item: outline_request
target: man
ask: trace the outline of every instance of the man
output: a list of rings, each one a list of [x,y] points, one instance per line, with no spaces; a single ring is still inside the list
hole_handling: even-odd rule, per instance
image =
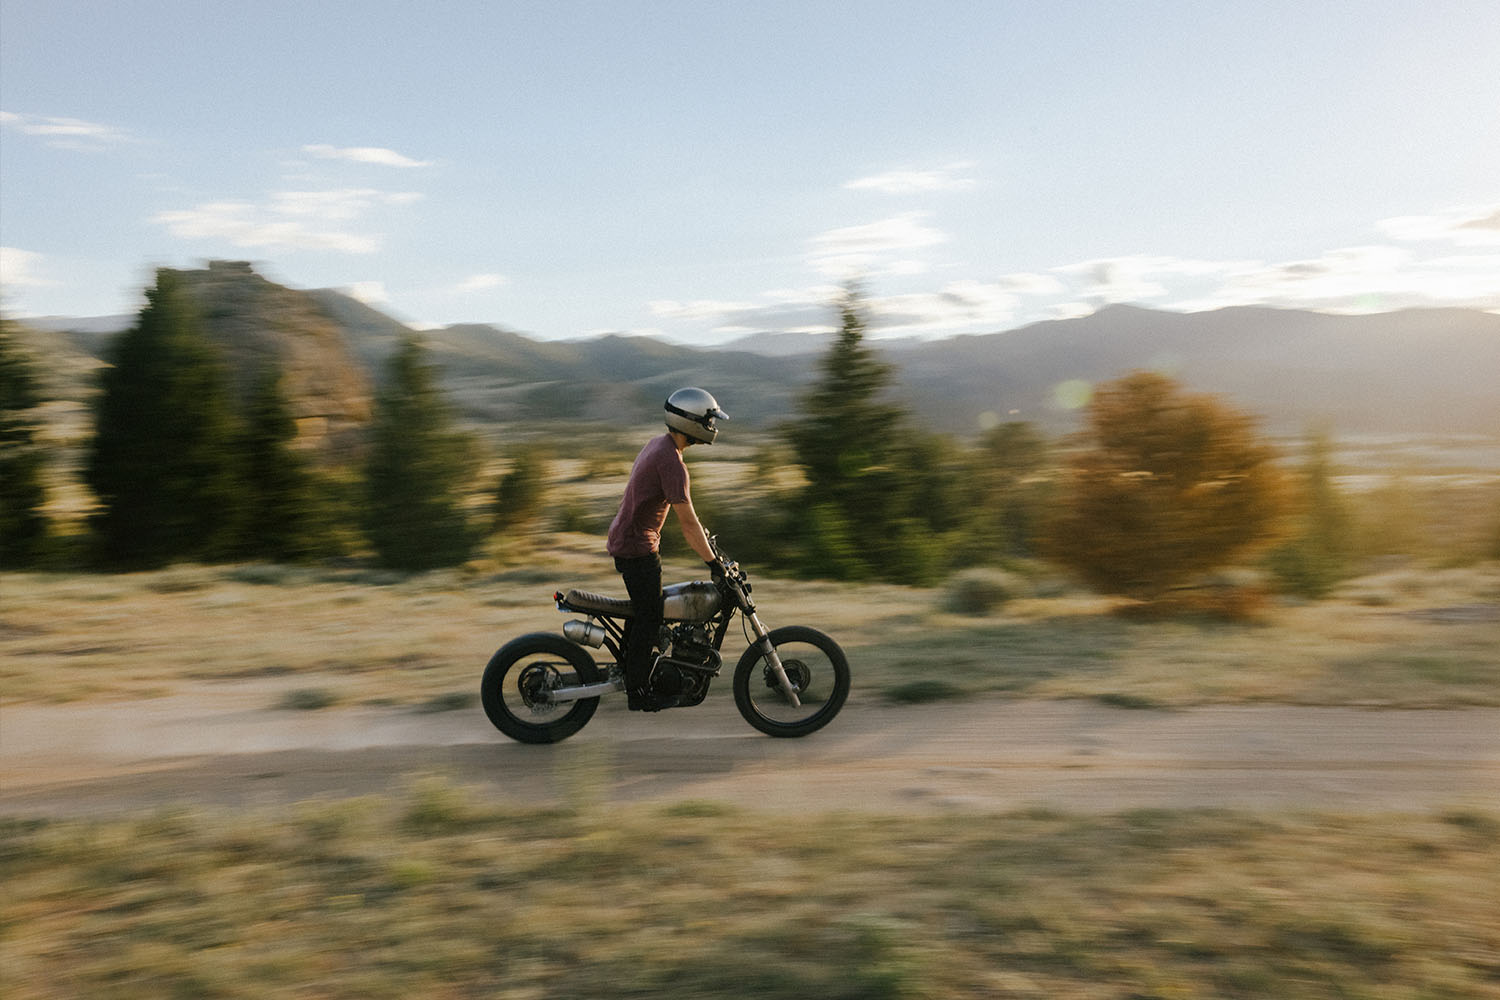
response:
[[[728,419],[711,394],[699,388],[680,388],[665,401],[667,433],[650,441],[636,457],[618,512],[608,531],[607,549],[623,579],[632,605],[632,615],[625,628],[625,677],[629,707],[633,710],[658,710],[647,690],[655,645],[662,622],[663,607],[660,535],[669,511],[675,512],[687,544],[708,564],[716,577],[722,572],[692,504],[683,452],[695,443],[712,444],[717,435],[716,419]]]

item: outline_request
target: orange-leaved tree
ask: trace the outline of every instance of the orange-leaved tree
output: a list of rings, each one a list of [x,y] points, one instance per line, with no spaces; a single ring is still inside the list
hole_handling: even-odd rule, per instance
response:
[[[1097,590],[1150,601],[1268,540],[1275,529],[1284,489],[1273,449],[1257,436],[1254,420],[1209,395],[1187,393],[1171,378],[1148,372],[1135,372],[1098,387],[1087,409],[1085,427],[1078,439],[1045,534],[1045,551]]]

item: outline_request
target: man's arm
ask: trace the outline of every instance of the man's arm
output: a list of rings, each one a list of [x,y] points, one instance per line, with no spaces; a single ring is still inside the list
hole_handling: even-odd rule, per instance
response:
[[[678,518],[685,539],[691,548],[706,562],[713,562],[714,556],[708,541],[707,535],[697,516],[690,499],[683,502],[670,505]]]

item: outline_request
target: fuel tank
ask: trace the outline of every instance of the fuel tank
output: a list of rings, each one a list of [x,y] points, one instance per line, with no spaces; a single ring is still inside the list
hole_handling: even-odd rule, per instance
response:
[[[663,619],[669,621],[703,622],[710,619],[719,612],[722,605],[721,595],[713,582],[697,581],[668,585],[664,589]]]

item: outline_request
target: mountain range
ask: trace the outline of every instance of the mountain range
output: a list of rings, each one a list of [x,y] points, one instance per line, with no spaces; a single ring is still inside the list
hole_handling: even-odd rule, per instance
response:
[[[1043,322],[1003,332],[930,341],[869,341],[894,366],[893,394],[929,429],[967,435],[998,420],[1027,420],[1054,434],[1075,428],[1088,387],[1136,368],[1170,373],[1191,390],[1219,393],[1275,434],[1298,434],[1315,427],[1336,435],[1398,433],[1493,434],[1500,430],[1500,314],[1460,309],[1421,309],[1356,316],[1242,306],[1188,315],[1116,304],[1082,318]],[[738,425],[764,429],[792,415],[830,338],[769,331],[719,348],[694,348],[647,337],[613,335],[578,341],[538,341],[492,325],[462,324],[420,333],[461,415],[474,423],[641,424],[674,387],[699,384],[713,391]],[[299,291],[271,283],[245,265],[217,262],[208,271],[188,271],[213,335],[237,367],[266,353],[299,359],[301,396],[337,390],[339,401],[294,400],[298,412],[346,419],[363,411],[360,400],[399,338],[413,332],[398,320],[334,290]],[[112,334],[133,320],[25,320],[43,357],[102,357]]]

